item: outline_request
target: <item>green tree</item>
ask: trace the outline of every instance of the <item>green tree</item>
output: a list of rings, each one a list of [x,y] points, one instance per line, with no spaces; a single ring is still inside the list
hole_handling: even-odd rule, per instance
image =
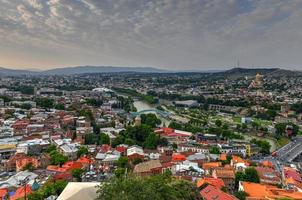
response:
[[[26,110],[30,110],[32,108],[31,104],[25,103],[24,103],[19,107]]]
[[[132,162],[133,165],[136,165],[142,162],[142,159],[138,157],[136,158],[134,158]]]
[[[85,144],[87,145],[92,144],[96,144],[98,141],[98,136],[96,134],[92,133],[88,134],[86,134],[85,137]]]
[[[54,100],[49,98],[37,98],[35,101],[37,105],[38,106],[45,109],[53,108],[54,106]]]
[[[259,183],[260,181],[260,179],[258,174],[255,168],[248,168],[246,169],[245,170],[245,180],[249,182]]]
[[[92,99],[86,99],[86,103],[89,105],[99,107],[103,104],[103,101],[99,99],[95,99],[91,98]]]
[[[25,170],[32,171],[35,169],[35,168],[32,163],[29,163],[25,165],[22,170],[25,171]]]
[[[255,144],[259,147],[261,148],[261,153],[266,154],[270,154],[270,150],[271,146],[268,141],[262,140],[253,139],[252,138],[251,143]]]
[[[52,186],[53,194],[59,196],[65,188],[67,186],[67,182],[63,180],[59,180],[55,182],[54,182]]]
[[[80,157],[84,155],[88,154],[88,148],[85,146],[80,146],[79,150],[78,148],[77,156]]]
[[[149,114],[144,114],[140,115],[142,124],[145,124],[151,126],[153,128],[154,128],[161,124],[161,120],[159,118],[158,119],[156,115],[152,113],[147,113]]]
[[[65,110],[65,105],[60,103],[59,103],[55,105],[55,109],[60,110]]]
[[[235,183],[238,188],[239,181],[245,181],[249,182],[258,183],[260,182],[260,179],[258,174],[255,168],[251,167],[244,170],[246,171],[243,172],[236,172],[235,177]]]
[[[241,171],[237,171],[239,172],[236,172],[235,177],[235,184],[237,189],[238,189],[239,183],[240,181],[244,181],[245,179],[245,173]]]
[[[157,145],[159,144],[160,140],[159,136],[154,133],[151,133],[146,139],[144,143],[144,147],[148,149],[156,149]]]
[[[222,125],[222,121],[218,119],[215,121],[215,125],[218,127],[221,127]]]
[[[181,124],[174,121],[172,121],[169,125],[170,128],[180,130],[182,129],[182,125]]]
[[[48,153],[52,152],[52,151],[56,150],[56,146],[53,144],[52,144],[48,146],[45,151]]]
[[[117,166],[121,168],[128,168],[128,163],[129,161],[127,156],[122,156],[118,159],[117,164]]]
[[[30,194],[27,196],[28,200],[43,200],[44,198],[43,194],[39,191],[40,192],[34,192]]]
[[[28,199],[31,200],[42,200],[52,195],[54,195],[59,196],[62,192],[66,186],[67,185],[67,181],[63,180],[58,180],[54,182],[48,182],[45,184],[39,190],[35,191],[28,195]]]
[[[248,195],[246,192],[242,191],[237,191],[234,193],[235,197],[236,197],[240,200],[245,200]]]
[[[91,110],[87,109],[83,109],[79,111],[79,116],[83,116],[87,119],[91,121],[94,121],[94,116]]]
[[[120,178],[125,175],[126,169],[124,168],[118,168],[114,171],[114,175],[118,178]]]
[[[192,183],[187,181],[174,179],[168,174],[163,174],[150,177],[124,176],[117,177],[110,180],[110,181],[99,186],[98,191],[98,195],[97,199],[104,200],[117,200],[121,199],[134,200],[140,199],[149,200],[161,200],[165,199],[174,200],[197,200],[201,199],[199,192],[196,186]]]
[[[84,171],[83,169],[73,169],[71,173],[73,177],[74,178],[78,181],[81,182],[82,178],[82,175]]]
[[[220,150],[217,146],[213,146],[211,147],[209,152],[212,154],[220,154]]]
[[[103,133],[101,133],[100,136],[99,144],[110,144],[110,138],[107,134]]]
[[[175,143],[172,143],[172,146],[173,150],[176,150],[178,147],[179,146]]]
[[[162,137],[161,139],[160,137],[159,145],[164,146],[168,146],[169,144],[168,140],[166,138]]]
[[[67,161],[68,159],[68,157],[63,155],[63,154],[60,153],[55,150],[53,151],[51,151],[50,154],[51,160],[50,158],[51,164],[56,165],[61,165]]]
[[[135,143],[136,142],[132,139],[130,138],[127,138],[124,143],[130,146],[134,145]]]

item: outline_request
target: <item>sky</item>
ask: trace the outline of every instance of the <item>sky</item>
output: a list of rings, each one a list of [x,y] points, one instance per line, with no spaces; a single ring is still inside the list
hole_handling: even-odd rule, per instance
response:
[[[0,0],[0,67],[31,69],[46,69],[59,67],[91,65],[100,66],[117,66],[154,67],[171,70],[209,70],[230,68],[237,65],[239,59],[239,67],[278,67],[290,69],[302,69],[302,0]]]

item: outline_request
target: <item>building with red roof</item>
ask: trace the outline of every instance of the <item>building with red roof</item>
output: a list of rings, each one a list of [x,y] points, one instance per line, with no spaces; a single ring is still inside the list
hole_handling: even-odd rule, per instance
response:
[[[284,167],[283,170],[283,172],[285,179],[292,178],[296,181],[298,182],[302,182],[301,176],[300,173],[295,170],[295,169],[287,167]]]
[[[172,162],[181,162],[186,160],[186,157],[184,155],[177,153],[173,153],[172,156]]]
[[[81,157],[76,161],[79,162],[83,164],[90,164],[94,161],[93,160],[84,156]]]
[[[225,187],[225,185],[222,179],[218,178],[206,177],[203,178],[198,180],[197,185],[198,189],[200,187],[206,183],[215,187],[219,189],[222,189],[220,188]]]
[[[271,168],[267,167],[261,167],[259,166],[255,168],[257,171],[260,179],[260,183],[267,184],[276,185],[281,183],[281,175],[275,170]]]
[[[31,157],[23,157],[25,158],[17,159],[16,162],[16,170],[17,172],[23,170],[24,168],[25,167],[30,164],[35,168],[38,168],[39,166],[39,160],[37,158]]]
[[[71,171],[75,169],[81,169],[83,166],[83,164],[79,162],[73,161],[69,161],[65,163],[64,163],[62,167],[63,168],[67,169],[65,170],[67,171]]]
[[[224,192],[217,188],[211,185],[209,185],[202,189],[200,193],[204,200],[237,200],[237,198]]]
[[[19,187],[15,192],[13,196],[10,197],[10,200],[16,200],[24,198],[25,194],[27,195],[31,193],[32,192],[31,187],[30,185],[26,185],[26,186]]]
[[[53,165],[49,165],[47,168],[47,170],[52,172],[61,173],[70,172],[75,169],[79,169],[83,168],[83,164],[81,162],[73,161],[66,161],[68,162],[64,163],[62,167],[57,166]]]
[[[4,199],[4,198],[7,194],[8,193],[8,189],[7,188],[3,188],[1,189],[0,190],[0,199]]]
[[[124,145],[119,145],[114,149],[123,154],[126,154],[128,146]]]
[[[81,157],[75,162],[77,162],[82,164],[82,168],[84,168],[88,169],[89,167],[93,162],[93,160],[85,156]]]
[[[62,180],[71,181],[73,177],[72,176],[70,173],[58,173],[54,175],[53,178],[55,180]]]
[[[177,143],[177,144],[181,142],[187,141],[188,138],[192,136],[192,133],[190,132],[177,130],[170,128],[165,127],[161,128],[155,129],[155,133],[159,134],[160,136],[165,138],[171,143]]]
[[[110,145],[106,144],[103,144],[101,147],[101,148],[100,152],[105,153],[109,151],[110,151],[111,148]]]

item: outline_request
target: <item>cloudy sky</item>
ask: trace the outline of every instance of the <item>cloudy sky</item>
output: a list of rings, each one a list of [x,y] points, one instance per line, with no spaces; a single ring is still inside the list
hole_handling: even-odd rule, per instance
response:
[[[178,70],[193,69],[197,70],[230,68],[239,60],[241,66],[247,67],[268,66],[296,69],[302,69],[302,0],[0,0],[0,66],[14,68],[33,68],[42,69],[67,66],[92,65],[133,66],[151,66],[166,69],[174,69]]]

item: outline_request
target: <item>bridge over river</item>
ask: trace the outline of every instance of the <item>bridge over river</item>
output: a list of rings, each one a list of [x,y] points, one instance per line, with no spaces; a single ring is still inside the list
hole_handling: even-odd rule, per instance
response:
[[[147,109],[141,110],[137,112],[131,112],[131,113],[133,116],[137,116],[141,114],[146,113],[154,112],[160,115],[165,118],[169,117],[171,114],[170,112],[164,111],[154,108],[149,108],[151,109]]]
[[[293,141],[281,148],[276,151],[276,156],[278,160],[283,161],[290,163],[298,159],[299,163],[300,162],[302,161],[301,157],[302,155],[302,138],[301,136],[293,139]]]

